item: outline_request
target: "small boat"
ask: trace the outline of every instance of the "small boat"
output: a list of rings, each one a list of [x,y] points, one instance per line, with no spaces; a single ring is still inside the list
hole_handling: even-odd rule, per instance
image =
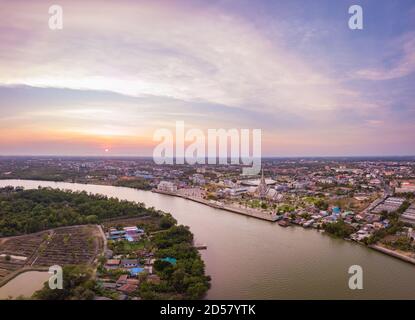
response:
[[[275,221],[279,221],[283,219],[284,218],[283,215],[277,215]]]
[[[310,220],[306,222],[303,224],[303,227],[307,228],[312,226],[312,225],[314,222],[314,220]]]
[[[205,250],[207,249],[207,245],[205,244],[197,244],[197,243],[193,246],[198,250]]]
[[[291,223],[286,220],[281,220],[277,222],[279,223],[278,224],[283,227],[288,227],[290,224]]]

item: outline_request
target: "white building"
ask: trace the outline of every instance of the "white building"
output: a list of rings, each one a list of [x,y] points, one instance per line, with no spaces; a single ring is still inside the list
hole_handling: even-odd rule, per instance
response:
[[[191,179],[194,184],[203,185],[207,182],[206,181],[203,175],[198,173],[194,174],[193,175],[191,178]]]
[[[162,181],[158,184],[157,188],[158,190],[166,192],[170,192],[174,193],[177,192],[177,187],[174,183],[167,181]]]

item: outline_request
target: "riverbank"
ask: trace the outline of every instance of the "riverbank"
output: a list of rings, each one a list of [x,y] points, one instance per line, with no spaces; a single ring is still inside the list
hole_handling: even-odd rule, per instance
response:
[[[401,260],[412,264],[415,265],[415,259],[407,256],[407,255],[404,254],[394,250],[389,249],[379,245],[369,245],[368,247],[393,257],[397,258]]]
[[[259,211],[255,211],[247,209],[242,208],[238,208],[221,204],[216,203],[218,202],[211,202],[207,200],[199,198],[188,196],[183,195],[176,193],[172,193],[170,192],[153,189],[152,192],[177,197],[196,202],[203,204],[216,209],[221,209],[226,211],[235,213],[255,218],[268,221],[273,222],[277,221],[278,219],[277,215],[273,214],[267,214]]]

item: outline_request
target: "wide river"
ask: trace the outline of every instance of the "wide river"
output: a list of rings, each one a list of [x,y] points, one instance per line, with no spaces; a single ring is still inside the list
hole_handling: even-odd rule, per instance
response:
[[[125,200],[141,202],[172,214],[180,223],[189,226],[197,242],[206,244],[208,249],[201,252],[206,265],[206,271],[212,278],[212,286],[208,294],[207,299],[415,299],[415,266],[354,243],[332,238],[315,230],[304,229],[300,227],[283,228],[274,223],[255,219],[202,205],[188,200],[150,192],[120,187],[48,182],[40,181],[2,180],[0,186],[22,186],[26,188],[49,187],[74,190],[83,190],[93,193],[98,193]],[[348,270],[351,265],[360,265],[363,269],[363,290],[351,290],[348,286],[349,277]]]

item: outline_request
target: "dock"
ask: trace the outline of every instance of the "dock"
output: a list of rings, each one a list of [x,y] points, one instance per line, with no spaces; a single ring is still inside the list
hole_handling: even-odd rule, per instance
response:
[[[205,250],[207,249],[207,245],[205,244],[195,244],[194,247],[198,250]]]

